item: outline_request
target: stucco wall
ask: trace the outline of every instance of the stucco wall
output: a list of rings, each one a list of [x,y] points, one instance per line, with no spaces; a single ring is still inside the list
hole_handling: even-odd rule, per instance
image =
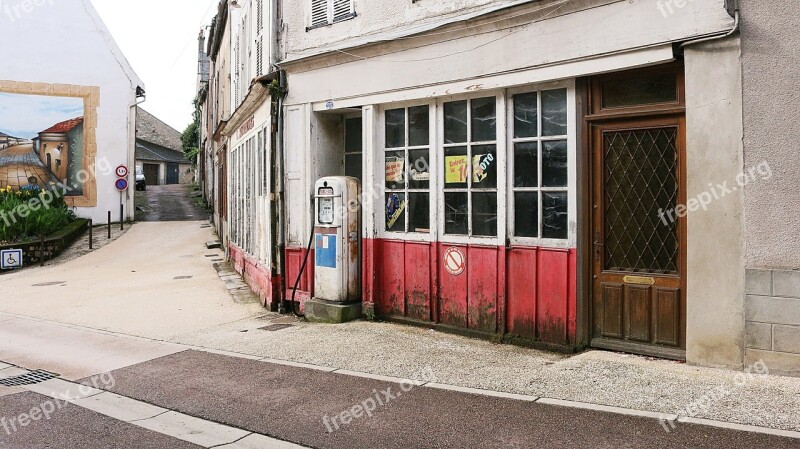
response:
[[[740,58],[740,42],[737,37],[688,47],[685,53],[687,145],[686,152],[687,182],[687,246],[687,362],[703,365],[741,368],[743,359],[744,319],[744,291],[742,190],[733,187],[737,177],[742,171],[742,147],[741,140],[742,118]],[[700,208],[692,211],[693,201],[705,201],[707,210]],[[718,185],[723,183],[732,188],[731,192],[723,194]]]
[[[745,189],[745,223],[746,263],[748,268],[769,269],[800,269],[800,178],[800,156],[800,126],[796,126],[795,119],[800,101],[800,57],[800,28],[798,24],[796,0],[743,0],[741,5],[742,13],[742,53],[745,165],[752,166],[768,160],[774,174],[769,181],[750,184]]]
[[[114,211],[119,209],[120,195],[113,185],[116,179],[114,168],[121,164],[134,167],[133,151],[135,115],[133,109],[136,86],[144,86],[132,70],[88,0],[45,2],[39,6],[32,2],[17,0],[4,0],[0,23],[0,59],[7,62],[0,65],[0,80],[79,86],[99,86],[96,135],[97,153],[96,160],[97,206],[92,208],[78,207],[78,216],[94,219],[95,223],[105,223],[108,210]],[[129,217],[133,217],[133,195],[131,190],[124,198]],[[129,179],[133,184],[132,170]]]

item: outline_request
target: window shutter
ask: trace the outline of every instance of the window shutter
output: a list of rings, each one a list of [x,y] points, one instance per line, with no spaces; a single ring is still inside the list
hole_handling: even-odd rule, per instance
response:
[[[328,0],[311,0],[311,25],[312,27],[320,25],[324,25],[329,23],[328,14]]]
[[[256,42],[256,71],[257,71],[256,75],[259,76],[263,75],[263,38],[259,37]]]
[[[263,0],[257,0],[256,11],[256,24],[257,34],[261,35],[260,34],[264,27],[263,16]]]
[[[352,13],[352,0],[333,0],[333,21],[345,19],[350,17]]]

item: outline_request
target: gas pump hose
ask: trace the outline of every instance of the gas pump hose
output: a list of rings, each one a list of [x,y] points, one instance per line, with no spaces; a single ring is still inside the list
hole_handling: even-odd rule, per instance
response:
[[[303,274],[305,270],[310,252],[311,247],[314,241],[314,231],[315,227],[312,225],[309,241],[306,250],[301,267],[296,280],[292,291],[291,306],[291,310],[295,316],[302,318],[306,316],[300,313],[296,310],[295,303],[295,298],[296,292]]]

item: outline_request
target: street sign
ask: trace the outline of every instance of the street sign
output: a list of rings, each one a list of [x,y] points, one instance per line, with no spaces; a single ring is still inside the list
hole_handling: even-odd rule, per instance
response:
[[[121,192],[127,190],[128,186],[128,181],[123,178],[119,178],[115,183],[115,187]]]
[[[117,177],[122,178],[128,177],[127,176],[129,172],[128,169],[125,165],[121,165],[116,168],[116,173]]]
[[[4,250],[0,251],[0,269],[5,270],[20,268],[23,266],[23,253],[21,249],[12,249],[10,250]]]

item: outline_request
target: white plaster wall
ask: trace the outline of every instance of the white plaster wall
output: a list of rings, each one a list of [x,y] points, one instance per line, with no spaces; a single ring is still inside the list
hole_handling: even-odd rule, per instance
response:
[[[741,368],[743,363],[744,329],[744,296],[743,193],[738,188],[719,199],[712,199],[707,210],[701,209],[688,213],[687,308],[687,361],[698,365]],[[691,199],[713,194],[708,186],[725,183],[733,188],[743,165],[742,128],[742,102],[739,37],[689,47],[685,52],[687,109],[686,113],[687,139],[686,159],[687,173],[687,205],[691,206]]]
[[[652,1],[630,0],[587,9],[587,1],[568,4],[561,12],[573,11],[569,14],[531,20],[531,15],[510,19],[515,28],[508,30],[509,23],[501,23],[494,19],[471,23],[456,33],[422,36],[410,41],[393,41],[361,49],[348,49],[349,54],[336,53],[313,60],[284,64],[288,74],[289,90],[286,104],[343,99],[383,92],[395,92],[399,101],[402,90],[458,81],[468,81],[468,91],[484,89],[483,78],[495,74],[551,67],[575,61],[603,57],[637,49],[645,49],[710,33],[730,30],[734,21],[727,13],[721,0],[697,0],[665,18]],[[458,93],[443,88],[432,93],[438,96]],[[596,66],[601,67],[603,59],[595,59]],[[345,23],[331,25],[331,30]]]
[[[800,181],[800,156],[800,127],[795,123],[800,101],[800,21],[797,17],[799,3],[795,0],[742,0],[742,6],[744,126],[745,167],[756,166],[766,161],[772,169],[773,176],[769,179],[748,184],[745,189],[746,254],[747,268],[800,270]]]
[[[117,217],[121,196],[114,186],[116,176],[113,169],[121,163],[134,168],[135,112],[134,108],[136,86],[145,86],[133,71],[88,0],[46,0],[39,7],[33,2],[19,0],[3,0],[0,12],[0,54],[0,80],[91,86],[100,86],[100,100],[96,133],[97,141],[97,206],[93,208],[78,208],[77,214],[103,224],[107,221],[107,211],[112,211],[112,216]],[[123,196],[127,217],[133,219],[133,194],[134,172],[130,169],[129,182],[131,189]],[[32,4],[28,12],[21,7],[23,3]],[[111,170],[100,170],[107,167]]]

